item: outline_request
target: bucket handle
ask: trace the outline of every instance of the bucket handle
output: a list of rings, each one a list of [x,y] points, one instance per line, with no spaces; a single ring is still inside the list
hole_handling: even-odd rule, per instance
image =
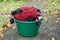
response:
[[[13,24],[14,23],[14,19],[12,17],[10,20],[10,24]]]
[[[38,21],[37,20],[37,24],[40,25],[42,22],[43,18]]]

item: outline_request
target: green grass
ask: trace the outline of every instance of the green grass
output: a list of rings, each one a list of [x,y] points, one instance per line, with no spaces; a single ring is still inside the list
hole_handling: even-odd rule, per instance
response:
[[[4,2],[0,2],[0,15],[3,11],[5,13],[6,12],[10,12],[22,6],[25,1],[11,1],[13,2],[6,1],[8,2],[2,1]]]
[[[54,0],[52,1],[50,0],[50,8],[49,6],[48,11],[50,14],[55,12],[55,10],[60,9],[60,0]]]
[[[8,17],[5,15],[0,15],[0,28],[7,24],[9,21],[9,17]]]
[[[9,12],[10,12],[18,8],[19,7],[21,7],[23,5],[24,1],[11,1],[13,2],[9,1],[11,2],[7,1],[3,1],[1,2],[0,3],[0,14],[2,14],[2,12],[6,14],[8,11]],[[4,26],[3,25],[7,24],[7,23],[9,20],[10,19],[6,16],[8,15],[4,16],[6,15],[0,15],[0,28]]]
[[[0,3],[0,14],[2,14],[2,12],[6,14],[8,12],[10,12],[22,6],[25,1],[11,1],[13,2],[9,1],[11,2],[7,1],[3,1],[1,2]],[[0,15],[0,28],[4,26],[3,25],[7,24],[8,21],[9,23],[9,17],[8,19],[7,15]]]

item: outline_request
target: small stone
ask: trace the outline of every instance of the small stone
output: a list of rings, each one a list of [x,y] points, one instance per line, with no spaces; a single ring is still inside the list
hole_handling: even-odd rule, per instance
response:
[[[14,30],[16,27],[13,27]]]
[[[58,21],[54,22],[57,23],[58,23]]]
[[[50,33],[48,33],[48,36],[50,36]]]
[[[59,20],[60,20],[60,18],[56,19]]]
[[[4,31],[7,30],[7,27],[4,27]]]
[[[53,38],[52,36],[52,40],[55,40],[54,36]]]
[[[9,22],[7,25],[10,29],[11,25]]]
[[[47,17],[44,17],[43,19],[45,23],[49,21],[48,20]]]

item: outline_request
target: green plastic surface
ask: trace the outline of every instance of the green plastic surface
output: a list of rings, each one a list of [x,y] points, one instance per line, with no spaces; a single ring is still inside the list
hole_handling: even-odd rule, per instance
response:
[[[35,36],[38,32],[39,27],[40,25],[36,23],[38,22],[34,21],[30,21],[32,22],[25,21],[15,20],[15,21],[17,28],[19,35],[26,36]]]

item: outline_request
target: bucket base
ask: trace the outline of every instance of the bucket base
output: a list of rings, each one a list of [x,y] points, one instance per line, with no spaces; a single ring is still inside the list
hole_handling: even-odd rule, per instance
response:
[[[20,33],[18,33],[20,36],[25,37],[34,37],[38,34],[32,35],[27,35],[29,36],[25,35],[21,35]]]

